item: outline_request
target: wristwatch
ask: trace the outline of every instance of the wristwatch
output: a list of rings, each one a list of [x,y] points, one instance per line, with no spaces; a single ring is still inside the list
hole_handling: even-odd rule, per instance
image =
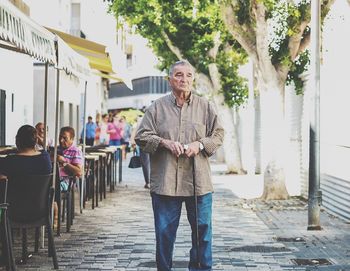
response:
[[[200,141],[199,143],[199,149],[200,151],[204,150],[204,146]]]
[[[62,165],[63,168],[67,166],[65,165],[69,164],[67,162],[63,162]]]

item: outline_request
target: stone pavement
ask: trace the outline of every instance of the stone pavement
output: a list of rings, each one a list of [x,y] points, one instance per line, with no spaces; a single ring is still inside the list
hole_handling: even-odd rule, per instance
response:
[[[346,270],[350,270],[350,225],[323,212],[321,218],[322,231],[307,231],[307,212],[306,203],[296,198],[282,202],[278,201],[266,203],[258,200],[245,200],[234,195],[234,186],[225,186],[225,182],[217,181],[217,173],[215,170],[213,178],[215,187],[213,213],[213,246],[214,270]],[[77,214],[70,233],[63,232],[61,236],[55,238],[60,270],[126,270],[130,271],[155,270],[155,242],[151,202],[148,190],[143,188],[143,177],[140,169],[127,169],[127,161],[123,168],[123,181],[114,193],[107,193],[107,198],[93,211],[88,204],[82,215]],[[184,207],[174,253],[174,271],[186,270],[190,246],[190,228],[187,222]],[[28,265],[18,266],[18,270],[53,270],[52,259],[47,257],[47,248],[39,250],[39,255],[34,255]],[[238,188],[244,180],[239,176],[228,175],[224,177],[227,182],[234,182]],[[18,258],[20,253],[18,240],[17,239],[15,253]],[[308,259],[310,265],[297,265],[298,258],[305,264]],[[330,261],[327,266],[324,260]]]

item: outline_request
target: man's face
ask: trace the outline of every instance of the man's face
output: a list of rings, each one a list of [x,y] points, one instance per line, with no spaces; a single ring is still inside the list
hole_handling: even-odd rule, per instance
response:
[[[69,148],[73,143],[74,139],[73,137],[72,139],[70,133],[66,131],[66,132],[61,133],[59,137],[60,146],[65,149]]]
[[[186,92],[190,92],[192,88],[193,82],[194,77],[193,70],[190,66],[186,65],[179,65],[174,67],[173,73],[169,80],[170,85],[173,91],[177,93]]]
[[[37,125],[36,129],[39,136],[42,137],[43,137],[45,130],[44,125],[42,124],[38,124],[40,125]]]

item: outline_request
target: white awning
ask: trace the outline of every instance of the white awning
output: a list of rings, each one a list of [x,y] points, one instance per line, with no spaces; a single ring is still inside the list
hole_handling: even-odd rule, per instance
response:
[[[65,70],[68,74],[72,74],[82,79],[88,80],[86,79],[90,76],[90,72],[91,70],[89,64],[89,60],[83,56],[82,56],[76,52],[59,37],[57,35],[58,47],[58,68],[61,69]]]
[[[43,62],[48,62],[52,64],[56,64],[55,47],[54,43],[55,37],[54,35],[43,27],[39,25],[32,20],[15,7],[12,3],[7,0],[0,0],[0,39],[8,42],[14,45],[21,50]]]

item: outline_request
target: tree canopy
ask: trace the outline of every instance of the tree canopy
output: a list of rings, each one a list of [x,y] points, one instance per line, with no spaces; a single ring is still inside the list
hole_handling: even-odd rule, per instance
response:
[[[241,47],[231,36],[226,29],[221,18],[219,6],[212,1],[206,0],[197,1],[193,0],[166,1],[158,0],[139,0],[135,1],[121,0],[114,0],[110,7],[111,11],[115,14],[116,18],[124,20],[131,26],[135,26],[138,33],[147,38],[151,47],[159,58],[161,70],[166,70],[169,66],[180,58],[187,59],[196,69],[198,73],[202,73],[209,76],[208,65],[213,62],[217,64],[221,77],[221,90],[224,95],[226,103],[230,106],[238,106],[245,102],[248,92],[246,80],[238,75],[238,70],[239,66],[247,61],[247,55]],[[215,46],[219,46],[217,53],[214,57],[210,54],[210,50]],[[219,33],[219,42],[215,41]]]
[[[267,31],[263,35],[267,34],[268,44],[268,52],[271,63],[281,76],[281,80],[285,81],[287,85],[294,83],[297,94],[302,93],[303,86],[303,82],[300,76],[303,72],[307,70],[309,62],[309,52],[306,48],[310,42],[310,34],[311,4],[311,0],[222,0],[220,2],[224,11],[224,18],[226,12],[226,23],[233,37],[238,37],[239,42],[251,56],[261,57],[261,55],[265,53],[261,51],[261,44],[258,36],[262,34],[257,32],[258,27],[266,27]],[[321,0],[321,16],[322,22],[328,13],[331,6],[334,0]]]

